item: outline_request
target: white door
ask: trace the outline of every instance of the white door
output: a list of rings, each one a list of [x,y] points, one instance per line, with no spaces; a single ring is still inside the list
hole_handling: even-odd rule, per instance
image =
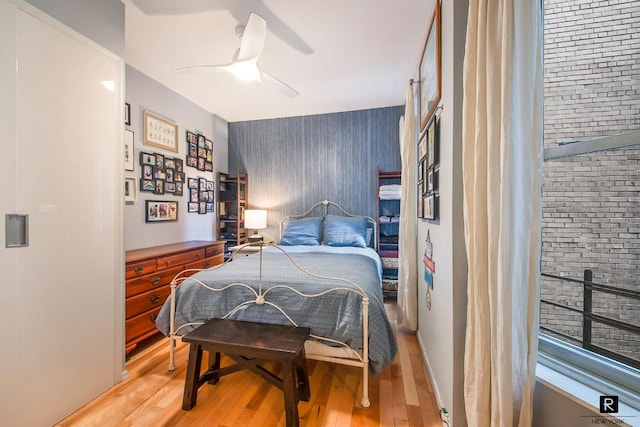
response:
[[[122,359],[117,356],[122,337],[117,315],[121,306],[123,274],[121,227],[121,155],[122,63],[120,59],[36,12],[27,12],[5,0],[0,0],[0,28],[15,27],[14,92],[15,139],[6,142],[8,153],[15,149],[12,176],[0,171],[13,196],[1,214],[15,213],[28,215],[28,247],[2,249],[2,267],[10,270],[0,285],[0,296],[15,297],[3,302],[9,312],[0,315],[10,325],[8,354],[1,357],[9,362],[6,374],[12,383],[9,412],[0,411],[0,425],[39,426],[52,425],[119,382]],[[2,49],[0,64],[10,63]],[[8,391],[2,385],[0,403]],[[11,91],[3,81],[3,93]]]

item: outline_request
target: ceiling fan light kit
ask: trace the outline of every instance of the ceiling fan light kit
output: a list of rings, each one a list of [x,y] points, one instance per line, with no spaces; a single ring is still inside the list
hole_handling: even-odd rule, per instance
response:
[[[261,81],[260,71],[255,61],[242,61],[240,62],[236,62],[229,65],[228,70],[230,72],[237,78],[241,80],[257,81]]]

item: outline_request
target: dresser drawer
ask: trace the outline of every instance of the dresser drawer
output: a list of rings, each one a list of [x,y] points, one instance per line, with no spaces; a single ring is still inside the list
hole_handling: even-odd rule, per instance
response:
[[[126,333],[126,341],[128,342],[144,335],[149,335],[156,332],[159,332],[155,325],[155,321],[159,312],[161,307],[156,308],[146,312],[127,320],[125,325]]]
[[[157,260],[157,270],[161,270],[178,266],[204,259],[205,257],[205,250],[204,249],[194,250],[173,255],[164,257],[159,257]]]
[[[126,281],[126,296],[127,298],[137,294],[158,288],[169,284],[175,275],[183,270],[182,265],[172,269],[165,270],[134,279],[130,279]]]
[[[224,244],[219,244],[205,248],[205,255],[208,259],[208,257],[212,257],[218,255],[223,255],[224,251]]]
[[[219,255],[212,257],[199,261],[185,265],[185,269],[205,269],[224,263],[224,256],[221,252]]]
[[[152,273],[156,271],[156,259],[141,261],[140,262],[130,263],[126,265],[126,273],[125,278],[128,279],[141,276],[147,274]]]
[[[162,305],[170,294],[170,286],[165,286],[160,288],[143,293],[127,299],[126,302],[126,317],[127,319]]]

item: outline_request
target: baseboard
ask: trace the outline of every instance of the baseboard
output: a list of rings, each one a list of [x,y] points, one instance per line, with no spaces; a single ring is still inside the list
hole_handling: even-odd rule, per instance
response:
[[[443,402],[440,394],[438,385],[432,373],[432,370],[428,358],[426,354],[425,348],[421,339],[421,336],[418,332],[417,339],[421,354],[423,359],[425,370],[426,375],[431,384],[434,395],[439,408],[446,407]],[[443,426],[448,425],[443,422]]]

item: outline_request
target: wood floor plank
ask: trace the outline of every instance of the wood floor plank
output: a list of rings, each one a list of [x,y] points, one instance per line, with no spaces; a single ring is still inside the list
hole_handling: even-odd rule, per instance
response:
[[[283,396],[281,390],[248,371],[242,371],[223,378],[214,386],[206,384],[200,388],[196,406],[190,411],[182,411],[181,407],[189,345],[179,342],[176,348],[176,370],[168,372],[168,345],[166,339],[148,343],[129,358],[126,366],[130,377],[59,423],[58,427],[78,427],[82,426],[117,427],[175,426],[186,427],[277,427],[285,425]],[[360,369],[311,360],[307,361],[310,378],[311,397],[309,402],[299,402],[300,427],[336,426],[343,427],[403,426],[442,426],[432,388],[427,379],[422,357],[415,334],[395,325],[395,304],[389,302],[386,306],[398,340],[399,352],[389,368],[380,374],[369,377],[369,397],[372,405],[368,408],[361,407],[362,385]],[[224,355],[221,364],[232,363]],[[269,365],[270,369],[278,371],[279,365]]]
[[[397,339],[399,350],[398,354],[400,361],[400,365],[402,372],[402,379],[406,401],[407,405],[417,405],[419,404],[416,387],[415,380],[413,376],[413,372],[410,355],[408,351],[407,340],[406,334],[401,334],[396,332]]]

